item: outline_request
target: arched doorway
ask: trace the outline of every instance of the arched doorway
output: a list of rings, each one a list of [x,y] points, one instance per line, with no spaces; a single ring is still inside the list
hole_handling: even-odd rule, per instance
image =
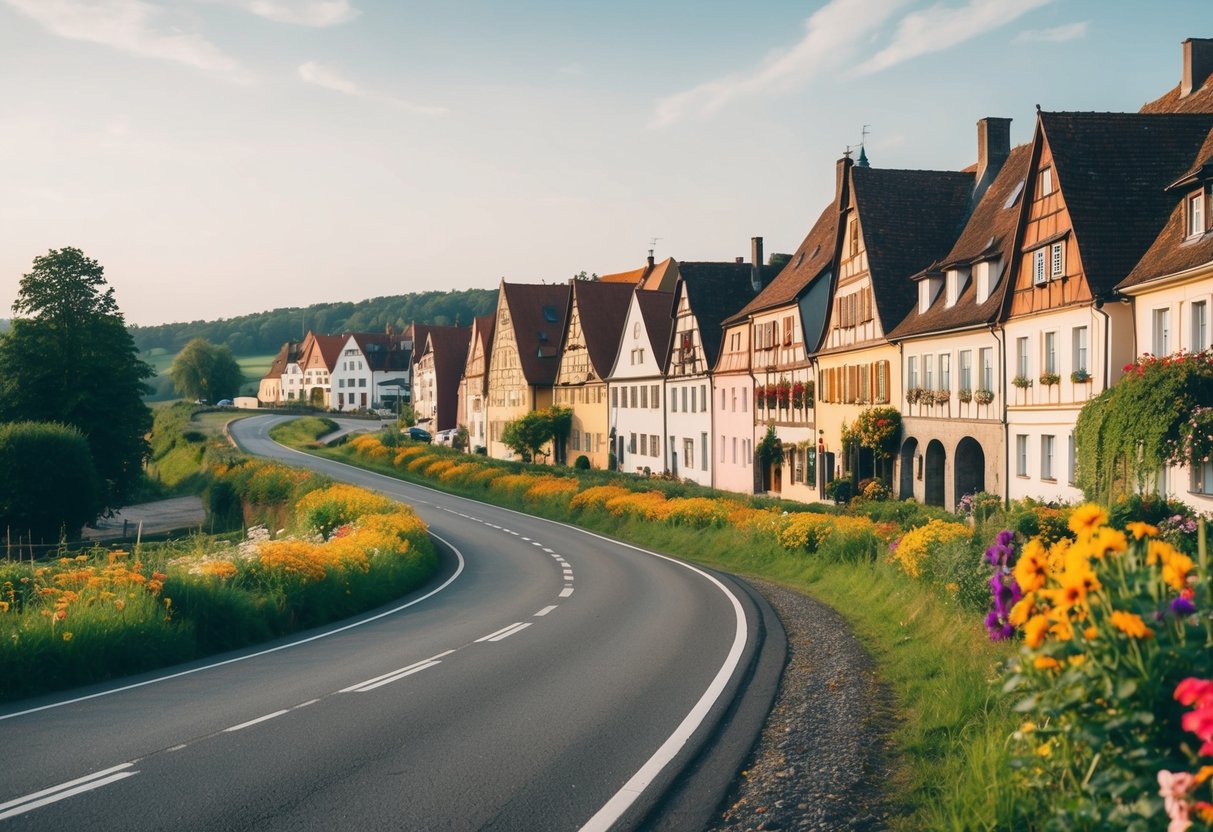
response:
[[[954,462],[954,498],[953,505],[958,505],[962,496],[985,490],[985,463],[984,452],[980,444],[974,438],[966,436],[957,445]]]
[[[903,442],[899,457],[899,466],[900,470],[899,481],[899,499],[910,499],[914,497],[914,473],[915,459],[918,447],[918,442],[916,438],[910,437]]]
[[[945,499],[945,485],[946,453],[941,442],[937,439],[931,441],[927,446],[925,456],[924,476],[925,482],[925,504],[943,507]]]

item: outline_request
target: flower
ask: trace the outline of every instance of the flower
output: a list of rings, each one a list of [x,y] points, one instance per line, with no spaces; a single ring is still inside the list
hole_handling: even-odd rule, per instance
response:
[[[1047,619],[1042,615],[1038,614],[1030,617],[1024,624],[1024,636],[1025,642],[1029,647],[1034,648],[1038,647],[1042,644],[1049,629],[1049,624]]]
[[[1014,568],[1014,577],[1021,590],[1025,593],[1040,589],[1045,587],[1047,567],[1047,557],[1038,540],[1034,539],[1026,544],[1022,553]]]
[[[1213,680],[1208,680],[1192,677],[1188,677],[1181,681],[1176,687],[1173,695],[1176,700],[1186,706],[1197,705],[1201,707],[1213,706]]]
[[[1153,637],[1154,633],[1144,622],[1141,617],[1135,614],[1117,610],[1112,612],[1110,617],[1113,625],[1131,638],[1147,639]]]
[[[1055,659],[1049,656],[1037,656],[1034,661],[1034,668],[1041,670],[1055,670],[1060,668],[1060,663]]]
[[[1101,506],[1091,503],[1087,503],[1075,509],[1069,518],[1068,527],[1080,540],[1091,535],[1096,529],[1107,524],[1108,520],[1108,514]]]
[[[1172,613],[1178,617],[1185,617],[1193,614],[1197,611],[1195,605],[1188,599],[1181,596],[1172,600],[1169,606]]]
[[[72,639],[74,634],[70,631],[66,631],[62,633],[62,637],[65,642],[70,642]]]
[[[1173,773],[1166,770],[1160,770],[1157,775],[1159,786],[1159,795],[1164,798],[1165,808],[1171,822],[1168,827],[1168,832],[1184,832],[1190,825],[1188,818],[1188,807],[1187,796],[1194,784],[1194,777],[1188,772],[1177,772]]]
[[[1133,534],[1135,540],[1139,540],[1148,536],[1156,536],[1159,532],[1158,528],[1145,522],[1137,521],[1126,523],[1126,530]]]

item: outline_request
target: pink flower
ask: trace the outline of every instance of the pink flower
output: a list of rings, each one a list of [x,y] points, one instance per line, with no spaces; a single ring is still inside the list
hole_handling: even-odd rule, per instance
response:
[[[1166,812],[1170,820],[1167,832],[1185,832],[1191,825],[1188,815],[1189,809],[1186,797],[1195,784],[1195,777],[1186,771],[1173,773],[1166,770],[1159,770],[1157,777],[1159,785],[1159,795],[1164,799]]]
[[[1202,708],[1213,704],[1213,680],[1206,680],[1193,677],[1187,677],[1176,686],[1173,697],[1183,705],[1196,705]]]

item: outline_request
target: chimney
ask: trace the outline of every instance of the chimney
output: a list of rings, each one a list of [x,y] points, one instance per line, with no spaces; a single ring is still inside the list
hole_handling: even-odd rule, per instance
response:
[[[1189,38],[1183,42],[1183,61],[1180,98],[1186,97],[1203,86],[1213,72],[1213,39],[1203,38]]]
[[[736,256],[735,259],[735,264],[743,264],[744,262],[744,257],[740,256]]]
[[[976,204],[996,177],[1007,159],[1010,151],[1010,118],[985,117],[977,121],[977,147],[978,153],[976,177],[973,202]]]
[[[654,250],[650,249],[648,252],[647,261],[647,265],[650,269],[655,265]]]
[[[762,288],[763,244],[763,238],[759,236],[751,238],[751,282],[753,290],[758,293]]]
[[[849,170],[853,163],[848,151],[843,157],[839,159],[836,165],[836,182],[835,203],[841,210],[844,191],[847,185],[846,179]]]

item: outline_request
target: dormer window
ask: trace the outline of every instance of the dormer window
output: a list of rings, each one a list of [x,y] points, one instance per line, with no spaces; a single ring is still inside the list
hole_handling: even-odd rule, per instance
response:
[[[999,260],[978,262],[974,267],[974,275],[976,283],[976,303],[980,304],[984,303],[989,299],[999,282],[1001,274],[1001,264]]]
[[[1065,270],[1064,242],[1061,241],[1051,244],[1050,251],[1050,275],[1051,279],[1056,279],[1064,276]]]
[[[1039,193],[1041,197],[1049,196],[1054,190],[1052,167],[1046,167],[1040,171],[1039,177],[1040,183],[1040,189]]]
[[[922,314],[928,310],[938,295],[944,282],[942,276],[928,276],[919,281],[919,313]]]
[[[946,306],[950,308],[955,305],[959,297],[967,286],[968,282],[969,273],[968,269],[949,269],[946,274]]]
[[[1203,189],[1187,199],[1186,222],[1186,237],[1192,237],[1201,235],[1206,231],[1205,210],[1205,195]]]

